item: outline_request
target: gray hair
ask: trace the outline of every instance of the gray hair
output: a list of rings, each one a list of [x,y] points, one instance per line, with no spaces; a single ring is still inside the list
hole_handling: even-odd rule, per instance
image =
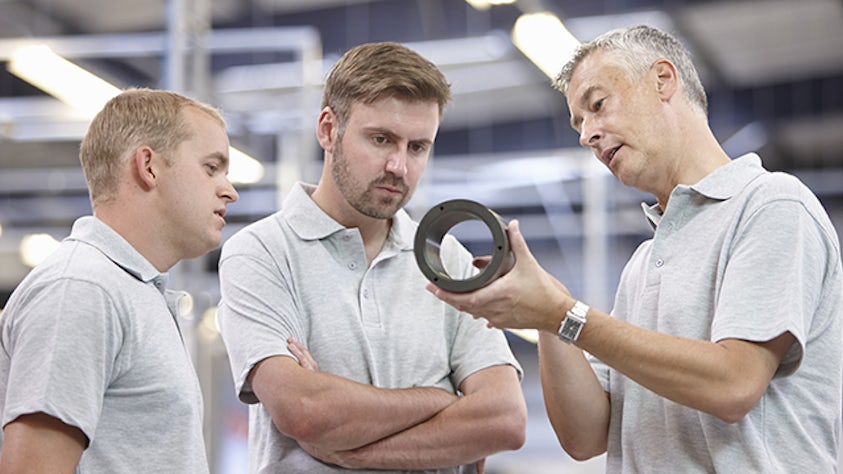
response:
[[[553,82],[553,87],[566,95],[574,71],[588,55],[596,51],[612,52],[615,57],[620,60],[631,78],[643,77],[656,60],[667,59],[676,66],[685,95],[691,104],[704,114],[707,114],[707,99],[697,71],[686,48],[675,38],[662,30],[644,25],[642,25],[610,31],[589,42],[580,45],[572,57],[565,65]]]

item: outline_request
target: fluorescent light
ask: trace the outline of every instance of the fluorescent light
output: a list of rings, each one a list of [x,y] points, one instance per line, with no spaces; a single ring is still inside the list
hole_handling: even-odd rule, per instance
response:
[[[493,6],[514,4],[516,0],[466,0],[466,2],[476,9],[479,10],[486,10]]]
[[[261,162],[239,150],[233,147],[229,148],[230,160],[228,178],[233,183],[254,183],[260,181],[264,174],[264,168]]]
[[[39,264],[58,248],[61,243],[48,234],[30,234],[25,236],[22,240],[20,246],[20,253],[23,263],[30,267],[34,267]]]
[[[33,45],[19,48],[11,56],[7,69],[12,73],[50,94],[67,104],[72,106],[89,117],[93,117],[105,104],[108,100],[120,92],[120,89],[97,76],[65,59],[54,52],[47,45]]]
[[[121,89],[58,55],[45,45],[33,45],[22,47],[13,52],[7,66],[9,71],[67,104],[91,119],[99,112],[110,99],[120,93]],[[232,182],[241,183],[253,183],[259,181],[264,173],[262,164],[257,160],[232,147],[230,151],[230,165],[229,176]]]
[[[555,14],[544,12],[521,15],[516,21],[512,31],[512,39],[515,45],[545,74],[551,78],[555,78],[559,73],[580,43],[567,29]]]

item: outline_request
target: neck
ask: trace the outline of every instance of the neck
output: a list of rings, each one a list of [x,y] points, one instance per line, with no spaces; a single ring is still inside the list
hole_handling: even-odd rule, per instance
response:
[[[677,130],[676,137],[681,137],[673,152],[677,158],[673,161],[674,165],[667,186],[656,195],[660,207],[663,212],[666,208],[670,194],[677,185],[694,185],[718,168],[730,162],[730,158],[717,141],[708,125],[706,117],[698,115],[685,123],[689,124]]]
[[[117,200],[106,203],[102,203],[94,206],[94,216],[106,224],[122,237],[160,272],[167,272],[178,260],[167,255],[161,249],[166,248],[162,240],[163,231],[150,223],[157,221],[151,216],[144,212],[146,205],[141,203],[129,202]]]
[[[311,196],[311,197],[320,209],[340,224],[347,228],[358,228],[364,243],[368,264],[370,264],[383,247],[392,225],[392,219],[383,219],[370,217],[362,214],[351,206],[339,193],[333,193],[324,186],[319,185]]]

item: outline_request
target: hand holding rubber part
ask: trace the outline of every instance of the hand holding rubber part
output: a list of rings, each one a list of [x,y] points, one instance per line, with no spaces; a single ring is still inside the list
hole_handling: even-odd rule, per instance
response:
[[[508,271],[514,263],[514,258],[511,252],[505,223],[499,215],[486,207],[474,201],[463,199],[456,199],[443,202],[430,209],[421,220],[415,235],[414,251],[418,266],[426,278],[442,289],[453,292],[464,293],[473,291],[486,285]],[[444,268],[439,252],[443,238],[455,225],[468,220],[478,220],[484,223],[492,233],[493,245],[491,260],[478,274],[466,279],[453,279]]]

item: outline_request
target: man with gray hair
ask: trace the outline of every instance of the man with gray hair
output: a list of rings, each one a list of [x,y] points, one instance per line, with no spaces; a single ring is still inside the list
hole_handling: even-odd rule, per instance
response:
[[[515,220],[508,228],[517,262],[511,271],[487,287],[468,294],[448,293],[430,284],[428,289],[445,301],[497,327],[538,329],[541,380],[548,414],[561,445],[575,459],[583,460],[606,452],[608,472],[835,472],[838,454],[843,360],[843,275],[838,237],[825,210],[807,187],[790,174],[767,172],[754,152],[731,160],[716,140],[708,124],[705,94],[687,52],[673,36],[652,27],[641,26],[612,31],[580,47],[556,80],[556,87],[566,95],[573,128],[580,134],[580,141],[624,184],[654,195],[657,202],[643,211],[656,232],[633,253],[622,274],[611,314],[574,298],[565,286],[542,269],[530,252]]]

